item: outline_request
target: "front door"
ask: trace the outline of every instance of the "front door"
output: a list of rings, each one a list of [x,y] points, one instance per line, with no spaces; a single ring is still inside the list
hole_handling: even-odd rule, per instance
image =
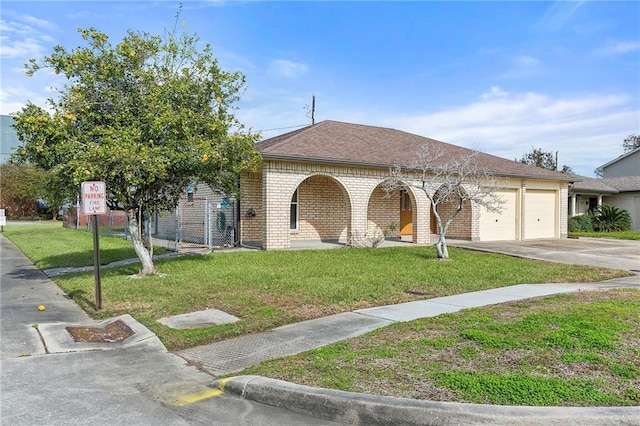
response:
[[[400,195],[400,236],[410,236],[413,234],[412,219],[412,206],[410,197],[408,193],[404,189]]]

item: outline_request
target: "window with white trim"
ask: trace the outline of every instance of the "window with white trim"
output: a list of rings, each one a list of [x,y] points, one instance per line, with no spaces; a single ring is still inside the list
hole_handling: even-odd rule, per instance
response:
[[[299,205],[298,198],[298,189],[296,189],[292,197],[290,207],[290,230],[298,230]]]

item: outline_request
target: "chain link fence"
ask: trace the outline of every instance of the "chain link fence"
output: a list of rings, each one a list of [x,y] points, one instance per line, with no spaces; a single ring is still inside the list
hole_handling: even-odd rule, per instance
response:
[[[225,199],[192,198],[183,197],[174,211],[156,214],[152,215],[147,223],[148,229],[154,240],[154,245],[163,247],[178,252],[197,250],[233,247],[237,245],[237,221],[236,202]],[[109,211],[108,214],[99,216],[99,231],[100,235],[129,239],[128,220],[125,213],[121,211]],[[64,211],[63,226],[89,232],[92,232],[92,222],[85,216],[78,213],[76,207],[72,207]]]
[[[234,247],[237,243],[236,239],[237,231],[236,204],[227,200],[212,200],[205,198],[196,198],[188,199],[181,199],[176,209],[170,214],[156,215],[152,228],[153,234],[156,240],[174,241],[174,250],[178,252],[201,248],[210,250],[223,247]]]

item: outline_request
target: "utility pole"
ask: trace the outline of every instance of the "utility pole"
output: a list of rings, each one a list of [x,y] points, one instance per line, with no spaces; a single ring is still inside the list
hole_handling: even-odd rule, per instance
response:
[[[315,123],[315,95],[312,95],[312,106],[311,113],[312,125],[316,124]]]

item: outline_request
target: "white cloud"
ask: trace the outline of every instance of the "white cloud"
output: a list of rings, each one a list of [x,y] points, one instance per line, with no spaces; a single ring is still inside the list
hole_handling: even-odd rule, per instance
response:
[[[492,86],[489,92],[483,93],[481,96],[482,99],[501,98],[508,97],[509,93],[503,90],[501,87],[497,86]]]
[[[9,33],[28,34],[33,32],[33,28],[28,25],[22,23],[11,21],[0,20],[0,25],[2,29],[3,33]]]
[[[540,64],[539,60],[533,57],[526,55],[519,55],[514,58],[514,60],[515,64],[519,66],[526,67],[531,67],[536,66]]]
[[[0,26],[1,32],[0,57],[10,59],[15,58],[26,61],[29,58],[41,55],[44,50],[44,44],[50,44],[55,40],[51,36],[43,32],[42,29],[48,30],[55,28],[55,25],[47,21],[28,15],[10,15],[12,16],[12,21],[0,20]]]
[[[577,10],[584,4],[586,0],[572,1],[558,0],[548,8],[541,19],[533,26],[546,31],[552,31],[561,29],[566,25]]]
[[[22,15],[21,19],[31,25],[41,28],[50,30],[53,29],[57,28],[57,25],[49,21],[43,20],[30,15]]]
[[[478,150],[509,159],[519,158],[533,147],[539,147],[547,151],[559,151],[560,163],[569,165],[578,173],[590,176],[593,170],[603,162],[620,154],[620,146],[625,136],[639,128],[640,122],[637,111],[630,103],[628,95],[608,94],[590,94],[561,98],[541,93],[508,93],[497,86],[480,96],[481,100],[442,111],[411,116],[398,117],[382,120],[388,126]]]
[[[510,62],[509,69],[499,75],[498,78],[521,78],[539,74],[543,70],[542,61],[532,56],[523,54],[519,54],[510,58]]]
[[[305,74],[309,69],[308,65],[305,64],[284,59],[278,59],[270,62],[268,70],[270,74],[278,76],[287,78],[291,78],[298,77]]]
[[[616,56],[639,50],[640,50],[640,42],[636,41],[614,41],[616,42],[611,42],[597,50],[596,53],[603,56]]]
[[[37,39],[31,38],[25,38],[21,40],[11,40],[5,41],[4,36],[0,48],[0,57],[5,58],[13,58],[24,59],[25,61],[31,57],[35,57],[40,56],[44,46]]]
[[[246,56],[241,55],[231,51],[227,50],[214,46],[215,54],[219,60],[223,68],[228,71],[240,70],[244,73],[256,69],[255,65],[251,59]]]

